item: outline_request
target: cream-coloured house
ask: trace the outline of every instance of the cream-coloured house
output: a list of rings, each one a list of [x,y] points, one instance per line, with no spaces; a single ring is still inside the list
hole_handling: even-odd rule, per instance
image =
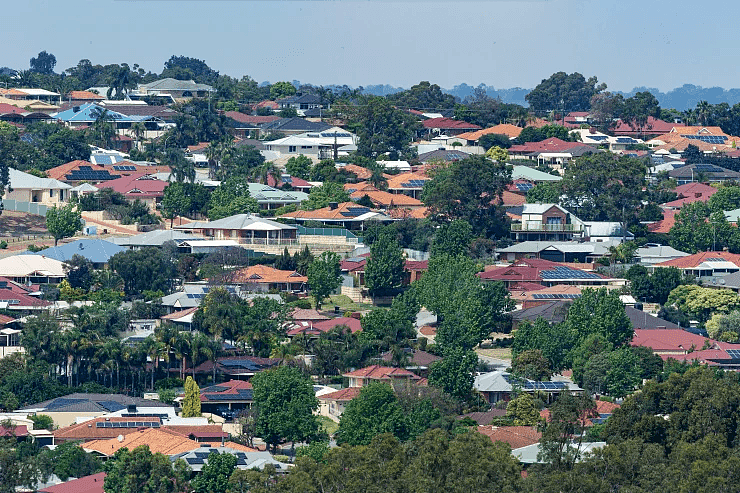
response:
[[[45,178],[41,178],[9,167],[9,184],[2,198],[4,199],[52,205],[68,202],[69,197],[72,186],[55,179]]]

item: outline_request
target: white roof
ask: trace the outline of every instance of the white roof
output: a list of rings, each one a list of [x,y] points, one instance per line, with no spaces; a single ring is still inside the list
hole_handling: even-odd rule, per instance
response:
[[[43,254],[37,255],[17,255],[0,259],[0,276],[9,277],[47,276],[52,277],[65,277],[64,263],[60,261],[43,256]]]
[[[541,214],[549,210],[550,208],[555,207],[567,213],[568,212],[557,204],[551,203],[524,203],[523,206],[522,214]]]
[[[88,183],[81,183],[81,184],[72,188],[71,189],[72,192],[96,192],[100,189]]]
[[[61,94],[53,92],[47,90],[36,88],[22,88],[20,89],[16,89],[22,92],[31,96],[52,96],[59,97]]]
[[[320,144],[314,140],[310,140],[293,135],[294,136],[290,136],[272,141],[267,142],[263,145],[270,146],[316,146]]]
[[[72,189],[71,185],[67,184],[55,179],[45,178],[41,178],[12,168],[8,168],[9,178],[9,186],[13,189],[36,189],[40,190],[53,189]]]
[[[538,458],[540,450],[540,443],[535,444],[515,449],[511,451],[511,454],[518,459],[521,463],[526,464],[541,463]],[[571,447],[580,449],[579,450],[581,457],[578,461],[580,461],[585,453],[591,452],[596,449],[605,447],[607,442],[585,442],[580,444],[572,443]]]
[[[188,240],[181,243],[181,245],[185,246],[196,247],[238,247],[241,245],[234,240]]]

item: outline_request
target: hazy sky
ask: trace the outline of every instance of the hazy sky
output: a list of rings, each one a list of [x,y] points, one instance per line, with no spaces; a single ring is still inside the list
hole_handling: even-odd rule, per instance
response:
[[[1,66],[28,68],[30,58],[45,49],[57,57],[57,71],[73,66],[84,57],[95,63],[137,63],[149,71],[161,72],[164,62],[173,54],[204,59],[212,68],[233,76],[249,75],[258,81],[298,80],[315,84],[388,84],[407,87],[424,79],[448,88],[464,82],[473,85],[483,83],[499,88],[532,87],[555,71],[578,72],[607,83],[610,89],[627,91],[636,86],[656,87],[664,91],[688,83],[706,86],[739,87],[740,35],[735,19],[740,18],[740,2],[636,0],[491,0],[486,2],[450,1],[445,2],[368,0],[311,1],[232,0],[228,1],[164,0],[122,1],[28,0],[13,3],[12,22],[4,22]]]

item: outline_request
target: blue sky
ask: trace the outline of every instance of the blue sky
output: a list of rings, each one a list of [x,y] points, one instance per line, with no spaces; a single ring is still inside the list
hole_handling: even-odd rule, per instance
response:
[[[448,1],[444,2],[371,0],[307,1],[231,0],[54,1],[27,0],[13,3],[12,23],[5,22],[6,48],[0,56],[0,65],[27,69],[29,59],[43,49],[57,56],[57,71],[76,65],[79,60],[87,57],[94,63],[138,63],[147,70],[161,72],[164,61],[174,54],[204,59],[212,68],[233,76],[249,75],[258,81],[298,80],[318,84],[388,84],[407,87],[424,79],[448,88],[464,82],[473,85],[484,83],[497,88],[532,87],[555,71],[580,72],[586,76],[595,75],[613,90],[629,90],[636,86],[656,87],[664,91],[688,83],[705,86],[740,87],[737,68],[740,64],[739,32],[733,19],[740,17],[740,2],[630,0]]]

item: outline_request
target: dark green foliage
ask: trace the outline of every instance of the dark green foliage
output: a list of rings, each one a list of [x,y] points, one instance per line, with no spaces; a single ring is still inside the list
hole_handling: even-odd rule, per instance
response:
[[[539,381],[549,380],[552,374],[549,360],[544,356],[542,351],[538,349],[521,351],[512,362],[512,372],[516,375],[532,380]]]
[[[185,56],[177,56],[173,55],[164,63],[164,69],[160,76],[162,78],[170,77],[180,80],[193,80],[196,82],[206,84],[215,84],[219,76],[219,72],[212,69],[207,65],[205,61]]]
[[[558,110],[566,113],[574,111],[589,111],[590,103],[592,97],[606,89],[606,84],[598,84],[598,80],[595,76],[587,79],[579,73],[566,74],[565,72],[557,72],[541,82],[529,93],[525,97],[531,108],[536,111],[547,111]]]
[[[54,474],[64,481],[71,477],[79,478],[100,472],[103,468],[102,461],[95,455],[86,453],[77,442],[64,442],[56,447],[54,451],[50,453],[53,466]]]
[[[449,394],[462,400],[466,400],[470,397],[472,390],[475,372],[478,365],[478,356],[474,351],[460,347],[455,347],[445,351],[443,359],[435,362],[431,366],[429,376],[429,384],[437,387]]]
[[[455,106],[455,99],[452,95],[443,93],[440,87],[436,84],[431,84],[427,81],[422,81],[407,90],[388,95],[386,99],[392,102],[396,108],[413,109],[417,109],[427,111],[437,109],[449,109]]]
[[[405,441],[409,436],[409,423],[391,387],[384,383],[371,383],[361,389],[359,396],[355,398],[347,404],[341,417],[337,437],[338,444],[345,443],[351,445],[368,445],[377,434],[390,433],[400,440]]]
[[[210,220],[214,220],[238,214],[251,213],[255,213],[259,211],[259,206],[256,200],[250,196],[249,188],[247,179],[243,177],[231,177],[222,182],[212,193],[208,205],[208,216]]]
[[[275,369],[261,372],[252,378],[254,403],[260,411],[256,423],[256,435],[262,438],[268,445],[275,446],[287,441],[296,442],[308,441],[317,436],[318,432],[318,422],[312,413],[318,406],[318,401],[315,397],[311,381],[300,373],[296,368],[282,366]]]
[[[185,491],[189,474],[189,469],[186,463],[180,459],[173,464],[167,456],[158,453],[153,455],[146,445],[138,447],[131,451],[124,447],[116,452],[112,459],[108,460],[105,465],[106,475],[104,489],[105,493],[176,493]]]
[[[161,249],[153,247],[146,247],[139,250],[130,250],[116,254],[109,261],[109,267],[123,279],[125,292],[128,296],[141,294],[145,290],[169,292],[171,288],[171,279],[175,277],[175,267],[170,258],[166,257]]]
[[[89,290],[92,285],[94,270],[92,262],[91,262],[81,255],[75,254],[72,258],[65,263],[65,268],[67,275],[67,279],[71,287],[77,289]]]
[[[431,250],[432,255],[446,254],[452,256],[461,255],[465,255],[472,240],[472,228],[469,223],[461,220],[455,220],[450,223],[441,225],[437,231]]]
[[[679,270],[673,267],[667,268],[655,269],[653,273],[649,274],[646,268],[640,265],[634,265],[626,273],[626,278],[630,280],[630,289],[632,294],[636,300],[645,301],[653,303],[665,304],[671,291],[684,282],[683,276]]]
[[[469,223],[472,228],[473,235],[494,238],[508,236],[509,231],[507,219],[502,208],[492,203],[503,191],[506,185],[511,179],[511,170],[505,163],[496,163],[480,155],[475,155],[435,170],[432,174],[432,180],[425,184],[422,194],[422,201],[430,208],[432,215],[442,221],[448,221],[459,219]]]
[[[372,296],[381,295],[388,293],[392,293],[401,287],[404,275],[404,258],[403,251],[398,244],[396,240],[386,233],[372,243],[370,250],[370,257],[367,262],[365,269],[365,283],[367,288]]]
[[[557,138],[566,141],[573,141],[574,137],[565,126],[555,124],[551,124],[540,127],[529,126],[524,128],[515,141],[521,144],[529,142],[539,142],[551,138]]]
[[[285,168],[287,173],[291,176],[304,179],[308,179],[311,170],[312,162],[309,158],[303,155],[300,155],[289,158]]]
[[[341,284],[341,279],[340,260],[338,254],[331,252],[324,252],[317,258],[312,261],[307,270],[307,276],[312,296],[314,297],[317,309],[321,306],[321,302],[338,288]]]
[[[502,148],[507,149],[511,147],[512,143],[508,136],[504,135],[494,134],[487,134],[482,136],[478,140],[478,145],[482,146],[486,150],[496,146]]]
[[[190,482],[194,493],[226,493],[229,485],[229,479],[236,468],[237,460],[237,456],[227,453],[217,454],[211,453],[208,458],[206,466],[204,465],[202,471]]]
[[[53,74],[53,70],[56,64],[56,58],[53,54],[49,53],[48,54],[45,50],[40,52],[37,56],[30,59],[30,69],[35,72],[46,75]]]
[[[333,202],[339,203],[348,202],[350,199],[349,195],[340,184],[333,182],[324,182],[321,186],[313,187],[310,190],[308,199],[301,204],[301,208],[307,210],[313,210],[326,207]]]

